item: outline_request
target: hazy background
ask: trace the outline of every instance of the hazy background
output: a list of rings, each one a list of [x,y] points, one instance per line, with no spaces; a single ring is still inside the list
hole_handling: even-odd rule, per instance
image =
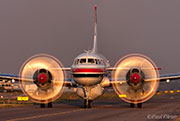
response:
[[[173,73],[180,72],[180,4],[180,0],[0,0],[0,72],[5,73],[18,73],[21,66],[26,59],[35,54],[42,53],[48,53],[58,58],[64,65],[69,67],[71,65],[74,58],[85,50],[91,49],[93,42],[94,3],[98,5],[98,44],[99,52],[101,53],[110,60],[112,67],[118,59],[127,54],[132,53],[141,53],[150,57],[157,65],[163,69],[160,73]]]

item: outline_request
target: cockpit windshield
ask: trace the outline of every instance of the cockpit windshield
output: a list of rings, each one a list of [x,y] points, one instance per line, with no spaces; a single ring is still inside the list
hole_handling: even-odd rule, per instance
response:
[[[94,59],[90,59],[89,57],[88,62],[88,63],[92,64],[96,64],[96,60]]]
[[[84,58],[82,59],[80,59],[79,63],[83,64],[86,63],[86,59]]]
[[[96,64],[101,65],[101,61],[99,59],[89,58],[85,59],[87,58],[80,58],[82,59],[78,59],[73,63],[76,64]]]

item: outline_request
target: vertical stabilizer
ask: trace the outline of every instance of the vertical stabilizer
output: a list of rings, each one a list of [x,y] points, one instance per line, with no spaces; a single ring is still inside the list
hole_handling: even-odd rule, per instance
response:
[[[94,16],[94,41],[93,46],[92,53],[97,53],[98,49],[97,48],[97,7],[95,4],[94,10],[95,9],[94,13],[95,11]]]

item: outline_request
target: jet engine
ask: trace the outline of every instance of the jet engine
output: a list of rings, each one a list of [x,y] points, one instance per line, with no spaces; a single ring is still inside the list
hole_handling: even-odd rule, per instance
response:
[[[146,101],[152,97],[155,94],[158,87],[159,81],[158,82],[159,73],[156,66],[152,60],[146,56],[139,54],[132,54],[125,56],[116,63],[115,66],[116,70],[112,73],[113,82],[112,84],[115,91],[117,95],[125,101],[132,104],[138,104]]]
[[[36,55],[29,58],[22,66],[19,73],[21,79],[20,84],[23,91],[26,95],[28,95],[31,100],[35,102],[43,104],[51,102],[60,97],[62,93],[63,85],[65,78],[66,78],[65,73],[62,69],[63,65],[54,57],[49,55],[43,54],[39,54],[41,55]]]

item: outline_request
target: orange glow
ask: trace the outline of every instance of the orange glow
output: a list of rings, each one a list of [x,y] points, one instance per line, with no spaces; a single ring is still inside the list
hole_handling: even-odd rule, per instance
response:
[[[51,102],[58,98],[62,93],[63,84],[65,79],[65,74],[63,70],[62,72],[62,69],[55,70],[51,68],[63,68],[62,64],[55,58],[49,55],[42,54],[40,55],[36,55],[28,59],[22,66],[19,74],[22,80],[21,83],[21,87],[25,94],[27,94],[32,101],[40,103],[46,103]],[[49,83],[46,89],[43,89],[39,87],[34,83],[33,76],[36,71],[40,69],[44,69],[48,70],[51,74],[53,78],[53,80],[51,80],[51,83]],[[27,81],[28,80],[30,81]]]
[[[129,103],[141,103],[148,100],[149,99],[155,94],[159,84],[159,82],[157,79],[159,76],[159,71],[153,68],[157,68],[153,61],[149,58],[143,55],[137,54],[131,54],[126,56],[125,56],[121,59],[115,64],[114,68],[117,70],[112,73],[113,80],[114,82],[118,81],[120,82],[126,80],[126,76],[129,70],[134,67],[137,68],[141,69],[145,76],[146,77],[152,80],[147,82],[146,83],[146,78],[143,86],[144,93],[142,93],[142,89],[135,90],[130,87],[126,82],[122,84],[118,83],[113,83],[113,87],[117,95],[126,95],[126,97],[121,96],[121,98],[125,101]]]
[[[77,88],[73,88],[73,91],[76,92]]]
[[[161,93],[162,92],[157,92],[157,95],[160,95]]]
[[[169,91],[170,93],[174,93],[174,91]]]

